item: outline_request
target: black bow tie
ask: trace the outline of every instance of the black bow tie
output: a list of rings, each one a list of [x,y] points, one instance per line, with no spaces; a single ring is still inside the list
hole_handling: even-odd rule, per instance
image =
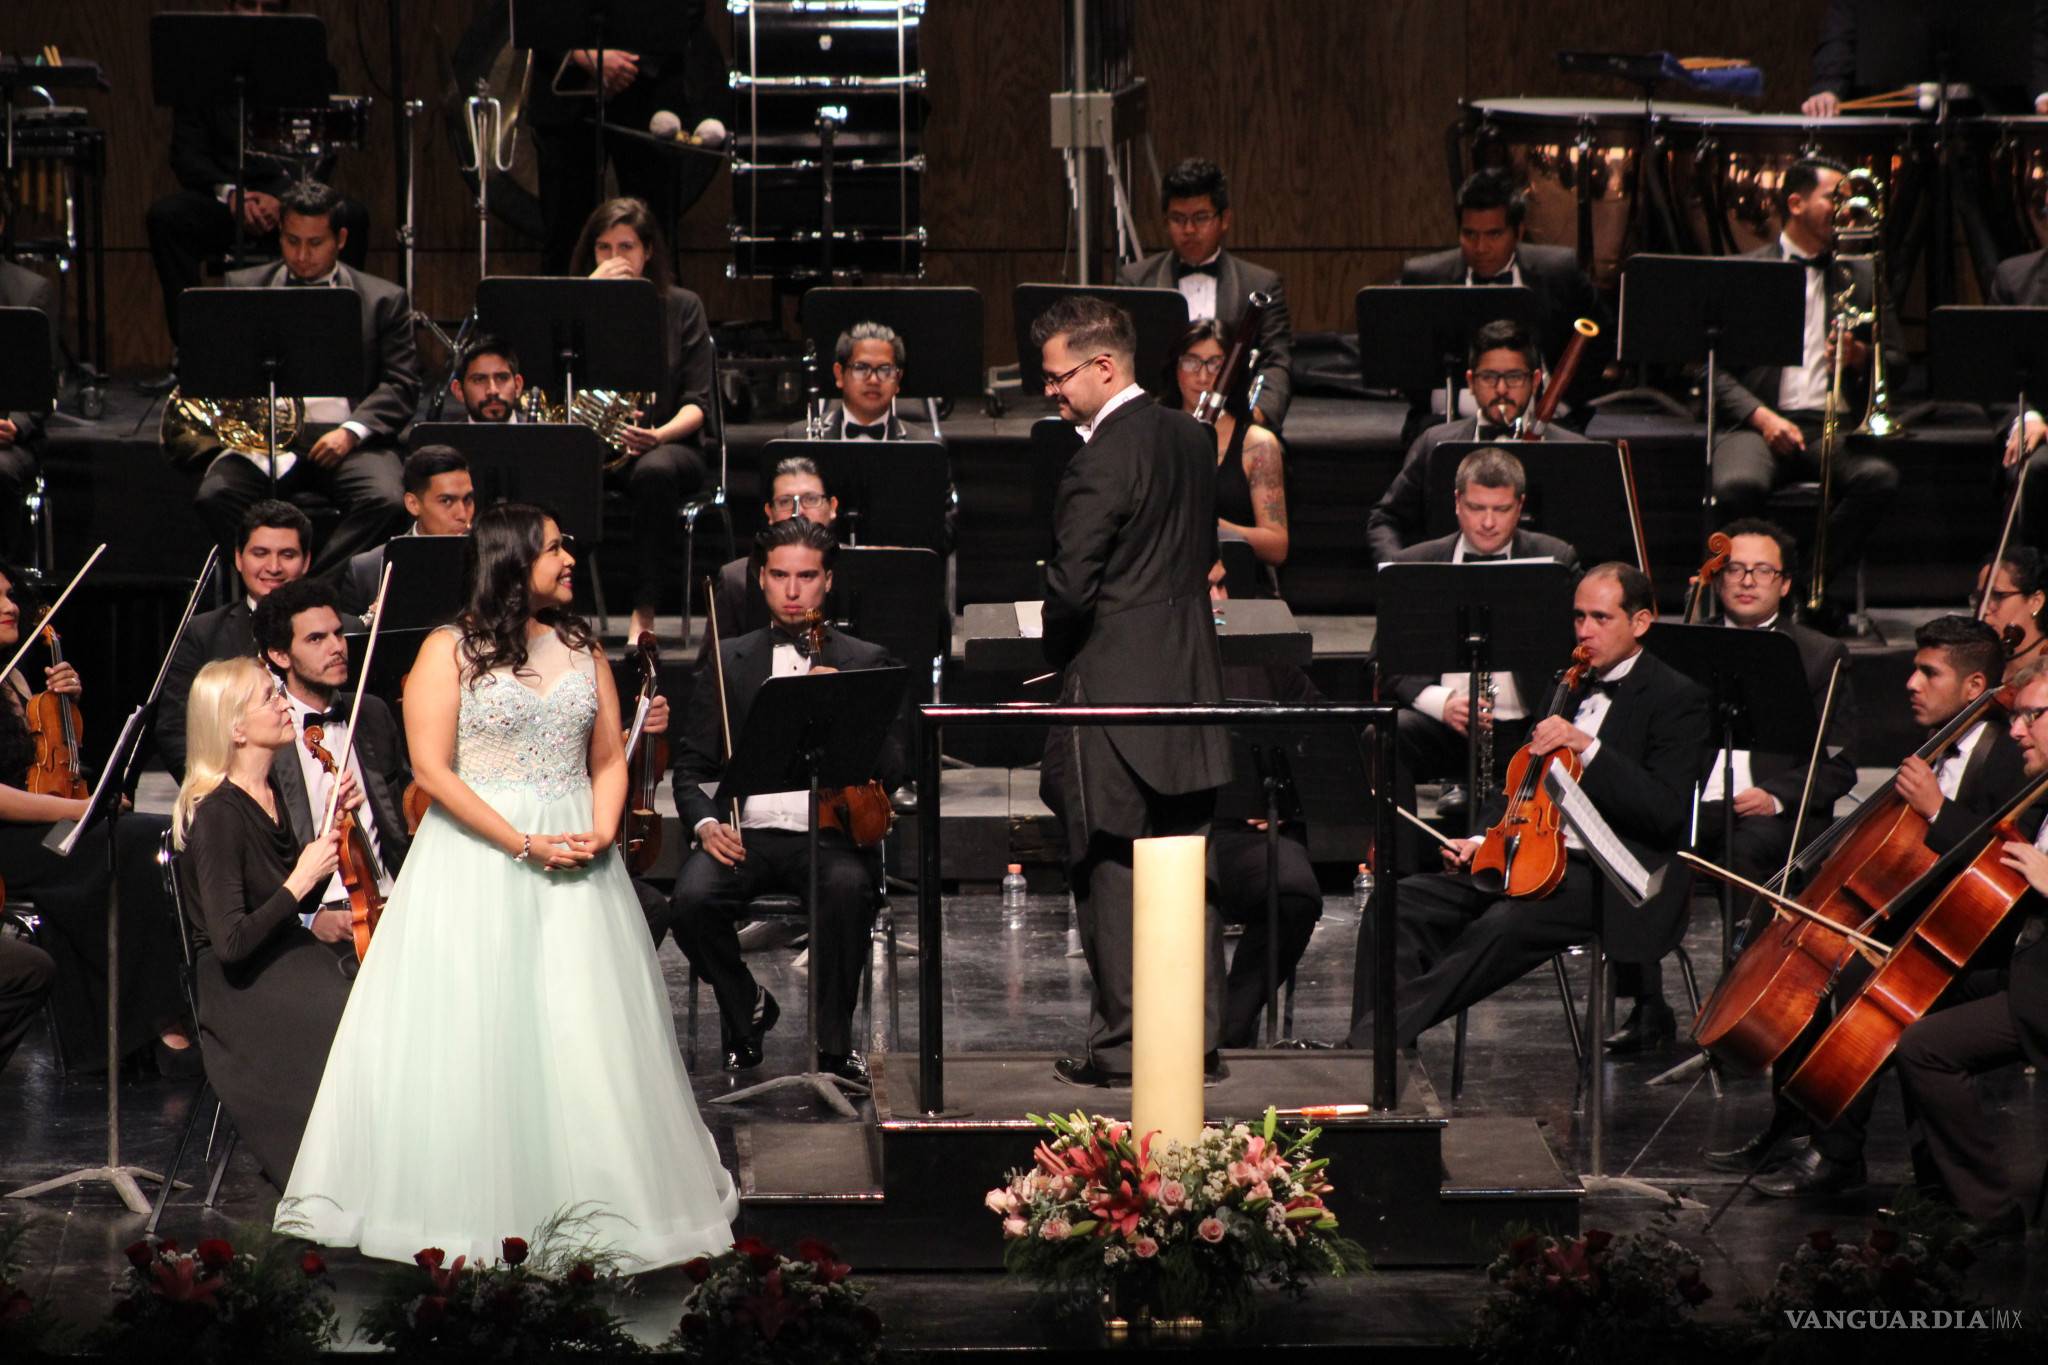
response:
[[[1588,678],[1584,690],[1587,697],[1595,693],[1605,695],[1611,699],[1618,694],[1619,689],[1624,679],[1603,680],[1596,678]]]
[[[331,283],[330,279],[308,280],[299,278],[288,273],[284,283],[288,287],[329,287]]]
[[[862,438],[881,440],[887,439],[887,421],[870,424],[862,424],[847,420],[843,426],[843,439],[858,439]]]
[[[792,626],[778,620],[772,624],[770,628],[774,644],[787,645],[796,649],[799,655],[806,658],[812,657],[811,636],[811,627],[802,625]]]
[[[1214,260],[1199,264],[1190,265],[1176,257],[1172,267],[1175,280],[1180,280],[1192,274],[1205,274],[1213,278],[1219,278],[1219,262]]]
[[[1506,561],[1510,557],[1506,551],[1489,554],[1467,554],[1462,562],[1468,564],[1496,562]]]
[[[1814,256],[1794,256],[1790,258],[1812,270],[1825,272],[1834,264],[1834,257],[1832,253],[1824,253]]]
[[[1513,433],[1509,427],[1483,424],[1475,425],[1475,432],[1474,439],[1478,441],[1499,441],[1509,439]]]
[[[1471,276],[1471,284],[1476,286],[1489,285],[1505,285],[1512,286],[1514,282],[1514,273],[1512,269],[1492,276],[1479,276],[1475,274]]]
[[[305,713],[304,728],[310,728],[316,726],[325,727],[333,725],[345,725],[349,723],[349,716],[347,711],[339,706],[326,711]]]

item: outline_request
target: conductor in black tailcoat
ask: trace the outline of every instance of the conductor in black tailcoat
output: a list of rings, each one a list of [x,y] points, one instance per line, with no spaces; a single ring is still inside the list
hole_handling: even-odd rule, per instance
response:
[[[1044,654],[1063,670],[1062,703],[1167,705],[1218,702],[1223,695],[1220,662],[1206,579],[1216,557],[1214,440],[1193,418],[1155,405],[1134,379],[1135,328],[1128,314],[1096,297],[1074,295],[1044,312],[1031,328],[1051,391],[1084,440],[1060,478],[1043,608]],[[1131,1047],[1133,841],[1139,838],[1207,833],[1217,788],[1230,776],[1229,746],[1220,728],[1081,727],[1048,732],[1040,791],[1063,828],[1082,940],[1093,979],[1088,1054],[1056,1062],[1059,1078],[1081,1086],[1119,1083],[1129,1076]],[[1224,998],[1220,928],[1211,916],[1207,971],[1207,1038],[1213,1075]]]

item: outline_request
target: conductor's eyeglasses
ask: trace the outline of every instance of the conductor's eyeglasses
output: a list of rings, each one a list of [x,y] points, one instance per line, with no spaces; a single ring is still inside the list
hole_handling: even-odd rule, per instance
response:
[[[1097,359],[1103,358],[1101,354],[1090,357],[1067,371],[1056,376],[1050,375],[1046,377],[1044,387],[1046,392],[1060,391],[1066,383]]]

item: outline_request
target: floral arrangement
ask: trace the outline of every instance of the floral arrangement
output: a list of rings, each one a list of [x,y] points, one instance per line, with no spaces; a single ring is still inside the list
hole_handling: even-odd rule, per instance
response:
[[[592,1243],[590,1216],[571,1210],[555,1215],[528,1239],[505,1237],[498,1261],[470,1263],[461,1255],[450,1262],[442,1248],[426,1248],[415,1254],[413,1267],[392,1272],[358,1326],[358,1336],[406,1356],[451,1361],[533,1359],[558,1351],[626,1356],[644,1349],[607,1302],[630,1291],[617,1254]]]
[[[1340,1276],[1369,1268],[1362,1248],[1337,1233],[1338,1222],[1325,1204],[1327,1161],[1310,1157],[1319,1129],[1284,1135],[1269,1108],[1261,1127],[1205,1128],[1193,1144],[1157,1141],[1157,1134],[1135,1135],[1130,1125],[1100,1116],[1029,1116],[1054,1134],[1036,1147],[1034,1167],[1013,1173],[986,1196],[985,1205],[1002,1220],[1006,1267],[1078,1306],[1102,1304],[1112,1332],[1121,1324],[1191,1326],[1196,1318],[1230,1331],[1249,1322],[1256,1314],[1255,1288],[1261,1283],[1299,1298],[1314,1276]]]
[[[1517,1227],[1487,1271],[1492,1292],[1476,1314],[1470,1340],[1475,1356],[1486,1361],[1641,1361],[1654,1352],[1699,1343],[1705,1335],[1691,1313],[1713,1295],[1701,1277],[1699,1259],[1658,1230],[1617,1236],[1593,1228],[1568,1240]]]
[[[175,1241],[147,1238],[125,1248],[129,1264],[111,1318],[96,1332],[92,1343],[95,1353],[126,1360],[215,1362],[219,1363],[313,1361],[337,1333],[325,1264],[318,1252],[302,1241],[254,1228],[241,1230],[242,1250],[225,1238],[205,1238],[187,1253]]]
[[[25,1218],[0,1223],[0,1360],[31,1359],[44,1352],[54,1353],[58,1346],[59,1327],[49,1301],[31,1296],[22,1283],[24,1268],[19,1251],[33,1223]]]
[[[882,1320],[865,1302],[868,1289],[849,1278],[851,1271],[824,1242],[809,1238],[799,1240],[795,1258],[785,1256],[757,1239],[748,1236],[717,1257],[692,1259],[683,1268],[694,1284],[685,1300],[679,1325],[667,1344],[691,1359],[726,1365],[869,1365],[878,1359]]]

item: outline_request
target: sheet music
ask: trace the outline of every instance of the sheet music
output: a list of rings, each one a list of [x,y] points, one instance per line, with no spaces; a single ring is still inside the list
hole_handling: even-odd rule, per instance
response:
[[[1042,601],[1020,601],[1013,604],[1015,611],[1019,636],[1025,638],[1043,638],[1042,610]]]
[[[1576,830],[1593,856],[1634,905],[1642,905],[1655,891],[1651,875],[1611,830],[1579,785],[1559,764],[1549,764],[1545,768],[1544,783],[1571,827]]]

